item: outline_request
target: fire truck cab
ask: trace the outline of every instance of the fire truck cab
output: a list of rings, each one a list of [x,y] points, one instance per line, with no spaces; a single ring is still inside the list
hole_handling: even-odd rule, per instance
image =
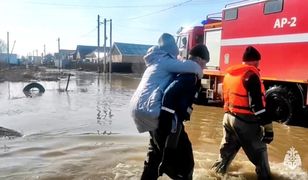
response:
[[[230,66],[241,63],[244,50],[249,45],[256,47],[261,54],[261,59],[259,68],[262,79],[266,89],[266,94],[267,108],[273,118],[278,121],[284,123],[289,123],[297,118],[301,111],[307,107],[308,103],[308,37],[308,13],[307,15],[308,4],[306,1],[298,0],[248,0],[226,5],[221,14],[221,21],[211,22],[204,25],[204,37],[203,41],[207,46],[210,52],[210,62],[204,72],[204,78],[202,79],[203,95],[205,101],[212,100],[222,100],[221,95],[223,77],[226,69]]]
[[[181,27],[178,31],[177,44],[178,45],[180,54],[179,55],[184,58],[186,58],[188,57],[188,53],[193,46],[200,43],[203,43],[204,37],[204,30],[203,26],[197,26],[193,27],[185,28]]]

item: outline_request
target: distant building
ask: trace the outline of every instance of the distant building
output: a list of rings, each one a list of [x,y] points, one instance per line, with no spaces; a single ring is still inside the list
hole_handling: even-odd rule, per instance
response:
[[[113,66],[113,72],[117,71],[116,69],[117,65],[115,64],[122,64],[122,67],[127,66],[129,67],[131,72],[136,73],[142,73],[145,69],[145,64],[143,58],[149,48],[153,46],[154,45],[134,44],[128,43],[114,42],[113,46],[111,50],[111,55]]]
[[[36,65],[42,65],[43,63],[43,57],[41,56],[31,56],[31,64]]]
[[[113,46],[111,50],[112,60],[112,62],[133,63],[144,63],[143,58],[149,48],[153,46],[151,45],[138,44],[122,43],[118,42],[114,42]]]
[[[65,68],[70,62],[71,61],[75,58],[73,58],[75,51],[75,50],[60,49],[59,53],[55,53],[55,58],[54,62],[56,67],[58,67]]]
[[[73,56],[75,52],[75,50],[60,49],[59,56],[60,54],[60,59],[65,60],[73,60]]]
[[[9,64],[13,64],[15,65],[19,64],[19,62],[17,58],[17,54],[10,54],[9,57]],[[8,55],[5,53],[0,53],[0,63],[2,63],[7,64],[8,62]]]
[[[104,47],[100,47],[99,49],[99,51],[97,46],[92,46],[78,45],[73,56],[74,59],[78,61],[85,62],[97,63],[102,61],[104,58],[104,54],[107,56],[109,55],[110,47],[106,47],[105,51],[104,51]],[[99,60],[98,57],[98,52],[99,54]]]
[[[108,47],[100,47],[99,49],[95,46],[77,45],[76,50],[72,51],[60,51],[60,55],[56,54],[55,64],[57,67],[68,68],[72,68],[88,70],[96,70],[99,72],[109,72],[110,68],[110,62],[112,62],[111,67],[111,71],[113,72],[132,73],[130,72],[138,73],[142,73],[145,68],[145,64],[143,58],[147,51],[152,45],[136,44],[126,43],[114,42],[112,48]],[[57,56],[61,56],[63,58],[65,53],[65,59],[70,59],[70,67],[63,64],[63,60],[59,62]]]

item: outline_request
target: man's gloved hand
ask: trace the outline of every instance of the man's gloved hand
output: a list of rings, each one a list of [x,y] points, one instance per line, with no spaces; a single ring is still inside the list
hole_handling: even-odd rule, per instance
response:
[[[264,127],[264,131],[263,136],[261,139],[262,142],[269,144],[273,141],[274,135],[272,123],[270,123],[263,126]]]

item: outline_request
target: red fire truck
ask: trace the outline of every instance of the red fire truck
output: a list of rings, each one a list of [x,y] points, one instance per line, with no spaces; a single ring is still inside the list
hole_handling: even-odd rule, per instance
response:
[[[221,100],[222,81],[226,70],[229,66],[241,63],[242,55],[245,49],[248,45],[252,45],[258,49],[261,53],[262,58],[259,66],[262,79],[266,88],[266,97],[269,113],[278,121],[284,123],[289,123],[294,120],[308,105],[308,18],[308,2],[301,0],[247,0],[226,5],[219,17],[211,15],[208,16],[203,29],[203,41],[207,46],[210,52],[210,62],[204,72],[204,77],[202,81],[203,90],[201,94],[205,101],[212,100]],[[180,45],[183,38],[190,38],[195,39],[194,34],[194,27],[188,31],[180,31],[178,39]],[[183,51],[188,51],[194,44],[189,40]]]

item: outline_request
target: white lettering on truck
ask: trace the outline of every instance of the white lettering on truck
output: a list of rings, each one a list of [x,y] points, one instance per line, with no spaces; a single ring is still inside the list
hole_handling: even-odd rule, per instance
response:
[[[286,18],[278,18],[275,20],[274,29],[278,28],[282,28],[286,26],[289,27],[296,27],[297,18],[295,17],[291,17],[290,19]]]

